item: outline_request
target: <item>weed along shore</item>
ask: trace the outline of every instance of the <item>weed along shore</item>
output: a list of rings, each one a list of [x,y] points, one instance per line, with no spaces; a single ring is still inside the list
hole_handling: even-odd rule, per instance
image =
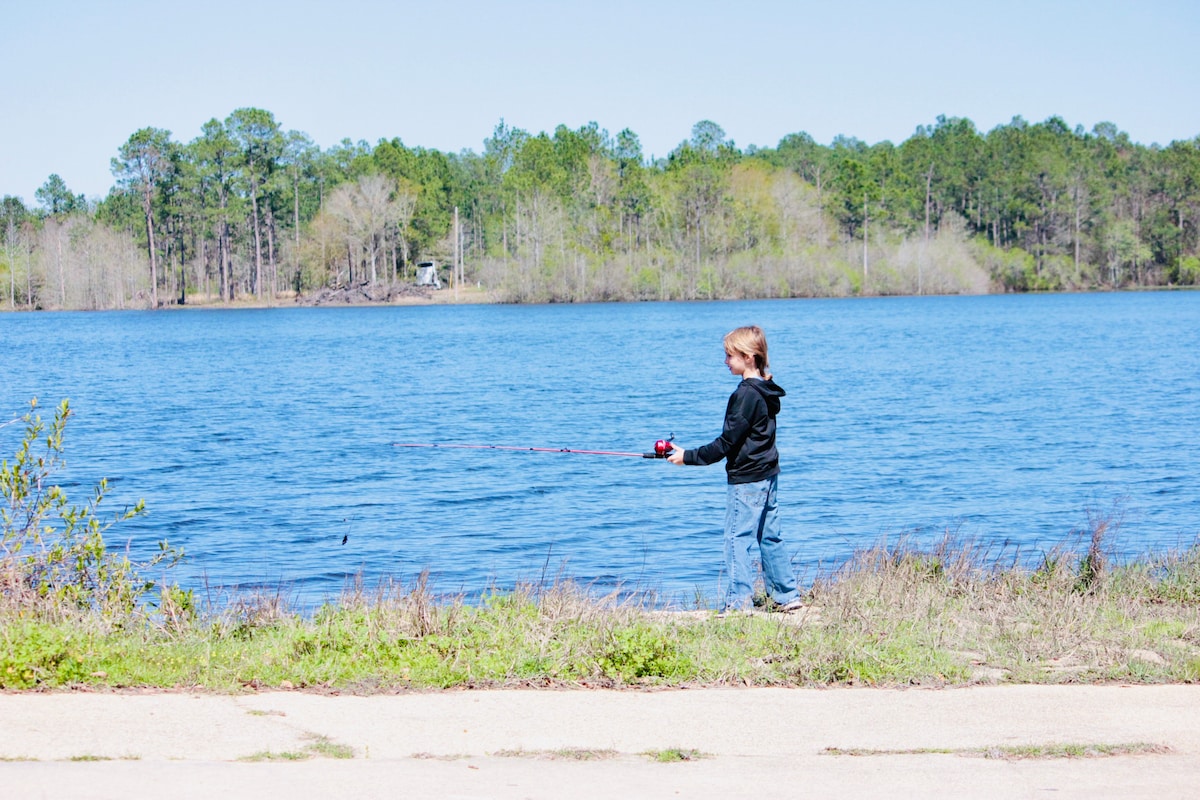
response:
[[[798,613],[760,611],[722,616],[710,611],[660,610],[611,596],[596,597],[570,582],[494,593],[474,600],[436,597],[423,580],[410,587],[392,585],[371,593],[350,593],[307,616],[281,606],[276,598],[240,597],[222,609],[200,609],[191,593],[167,586],[153,601],[115,606],[94,597],[86,603],[18,589],[29,582],[11,562],[6,568],[4,604],[0,611],[0,688],[10,690],[159,688],[231,693],[270,688],[365,694],[452,688],[569,687],[584,688],[910,686],[938,687],[1022,683],[1190,683],[1200,679],[1200,551],[1195,549],[1149,561],[1109,567],[1095,554],[1062,554],[1036,569],[995,569],[973,562],[970,549],[948,542],[935,552],[882,548],[863,553],[835,573],[814,583]]]

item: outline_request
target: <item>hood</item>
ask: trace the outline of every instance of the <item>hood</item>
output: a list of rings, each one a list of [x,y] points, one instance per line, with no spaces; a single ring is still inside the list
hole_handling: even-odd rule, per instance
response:
[[[780,399],[786,395],[785,390],[771,379],[760,379],[750,378],[742,381],[758,392],[766,400],[769,412],[773,416],[779,412],[781,406]]]

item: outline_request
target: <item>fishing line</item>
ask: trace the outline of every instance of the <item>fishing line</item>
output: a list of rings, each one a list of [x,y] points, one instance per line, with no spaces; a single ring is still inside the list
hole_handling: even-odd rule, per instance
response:
[[[562,448],[484,444],[434,443],[405,443],[393,442],[391,446],[401,448],[454,449],[490,450],[574,454],[641,458],[650,459],[665,459],[675,448],[673,442],[674,434],[668,438],[655,441],[652,452],[639,453],[571,448]]]

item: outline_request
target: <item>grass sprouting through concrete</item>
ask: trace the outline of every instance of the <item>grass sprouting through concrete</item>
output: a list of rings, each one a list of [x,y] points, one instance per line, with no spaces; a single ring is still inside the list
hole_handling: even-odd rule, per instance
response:
[[[1009,746],[966,747],[960,748],[907,748],[889,749],[828,747],[821,752],[825,755],[858,757],[910,755],[953,755],[1012,761],[1019,760],[1040,760],[1098,758],[1138,755],[1161,755],[1171,752],[1169,747],[1160,744],[1140,743],[1113,744],[1095,743],[1051,743]]]

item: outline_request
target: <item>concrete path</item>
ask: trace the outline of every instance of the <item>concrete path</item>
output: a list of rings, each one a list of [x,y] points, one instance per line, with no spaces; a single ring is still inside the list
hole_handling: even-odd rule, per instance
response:
[[[1020,798],[1192,798],[1200,796],[1200,686],[1166,686],[1007,686],[936,690],[830,689],[706,689],[651,692],[497,690],[357,697],[272,691],[240,695],[50,693],[0,694],[0,798],[125,798],[152,794],[176,798],[556,798],[919,797]],[[1042,748],[1054,744],[1157,746],[1128,756],[1015,760],[983,757],[970,751],[1025,745]],[[662,764],[643,754],[671,749],[698,750],[703,758]],[[826,748],[875,752],[833,755]]]

